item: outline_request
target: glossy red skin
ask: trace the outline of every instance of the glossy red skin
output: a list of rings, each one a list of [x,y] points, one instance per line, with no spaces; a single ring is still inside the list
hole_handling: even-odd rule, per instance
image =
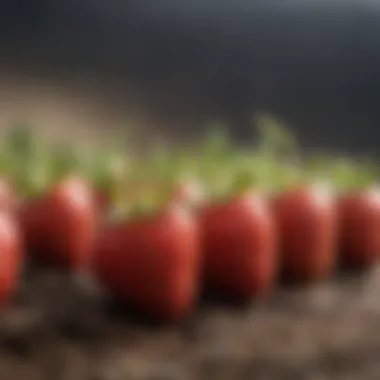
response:
[[[276,279],[277,269],[276,236],[270,211],[265,198],[256,194],[244,194],[225,202],[209,204],[201,209],[199,215],[203,252],[202,256],[204,261],[203,272],[204,282],[209,289],[234,298],[244,302],[249,301],[252,297],[264,295],[273,287]]]
[[[127,304],[155,318],[164,321],[180,319],[190,312],[193,305],[198,288],[199,260],[199,243],[198,228],[196,222],[191,215],[179,207],[169,206],[165,210],[154,216],[135,220],[127,221],[106,227],[102,232],[95,243],[93,267],[96,276],[101,284],[112,294],[119,298]]]
[[[20,232],[14,219],[8,214],[4,212],[0,212],[0,263],[1,261],[0,270],[0,303],[7,301],[14,293],[18,285],[22,261],[22,244]]]
[[[27,250],[33,258],[71,269],[77,269],[88,266],[91,258],[92,246],[96,225],[96,211],[92,190],[81,177],[68,177],[60,182],[45,195],[27,201],[20,209],[19,218]]]
[[[286,279],[294,281],[315,281],[323,279],[330,275],[334,268],[336,261],[336,246],[337,240],[336,211],[333,198],[329,194],[324,200],[320,200],[317,191],[311,187],[304,186],[287,190],[275,197],[272,204],[279,238],[279,248],[281,256],[281,271]]]
[[[361,191],[363,192],[354,192],[345,194],[340,197],[338,201],[339,229],[340,227],[339,252],[341,261],[346,265],[361,268],[369,267],[376,263],[380,258],[380,192]]]

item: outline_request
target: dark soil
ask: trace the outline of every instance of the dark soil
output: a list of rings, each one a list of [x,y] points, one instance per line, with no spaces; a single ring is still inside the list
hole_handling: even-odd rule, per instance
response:
[[[121,306],[100,294],[85,276],[72,277],[41,266],[26,269],[21,288],[10,306],[0,313],[0,380],[58,380],[191,379],[320,380],[329,379],[378,380],[380,376],[380,278],[378,269],[366,274],[341,275],[327,283],[307,288],[295,288],[283,287],[268,298],[245,308],[210,301],[204,305],[188,320],[174,326],[155,326],[131,315]]]

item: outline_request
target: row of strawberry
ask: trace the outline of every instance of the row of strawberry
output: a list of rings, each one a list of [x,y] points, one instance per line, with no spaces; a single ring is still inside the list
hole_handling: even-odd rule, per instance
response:
[[[21,267],[27,251],[28,257],[72,270],[90,270],[104,288],[130,305],[161,319],[177,319],[190,312],[198,293],[205,287],[244,301],[267,294],[275,285],[280,275],[299,281],[315,281],[328,278],[339,261],[358,267],[371,267],[380,256],[380,194],[373,185],[377,175],[377,167],[369,162],[357,162],[329,157],[301,158],[291,135],[266,119],[261,126],[261,139],[255,146],[244,149],[231,147],[225,135],[215,132],[200,146],[177,149],[160,147],[141,157],[133,156],[129,151],[100,149],[76,151],[47,144],[23,131],[13,132],[4,143],[2,159],[3,178],[0,184],[0,263],[0,296],[4,301],[16,291]]]

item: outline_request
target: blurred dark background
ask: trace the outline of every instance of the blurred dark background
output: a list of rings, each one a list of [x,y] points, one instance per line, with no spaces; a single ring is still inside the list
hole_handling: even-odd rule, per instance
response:
[[[379,150],[380,90],[380,4],[375,1],[259,0],[151,0],[0,0],[0,122],[3,126],[16,118],[25,118],[48,131],[87,133],[90,129],[107,133],[108,129],[120,127],[127,119],[139,121],[147,129],[154,129],[174,138],[198,136],[209,122],[219,120],[230,124],[235,140],[242,141],[252,136],[251,119],[254,112],[270,112],[292,127],[306,147],[375,153]]]

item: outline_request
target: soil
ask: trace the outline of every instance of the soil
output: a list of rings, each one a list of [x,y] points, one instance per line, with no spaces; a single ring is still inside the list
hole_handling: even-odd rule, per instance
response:
[[[21,287],[11,303],[0,314],[0,380],[69,380],[180,379],[208,379],[302,380],[345,379],[378,380],[380,376],[380,303],[379,299],[380,283],[379,268],[364,274],[341,274],[329,282],[307,287],[282,286],[270,296],[245,308],[217,300],[203,302],[189,319],[176,325],[158,326],[135,315],[97,289],[90,278],[84,275],[70,275],[39,266],[30,266],[25,270]]]

